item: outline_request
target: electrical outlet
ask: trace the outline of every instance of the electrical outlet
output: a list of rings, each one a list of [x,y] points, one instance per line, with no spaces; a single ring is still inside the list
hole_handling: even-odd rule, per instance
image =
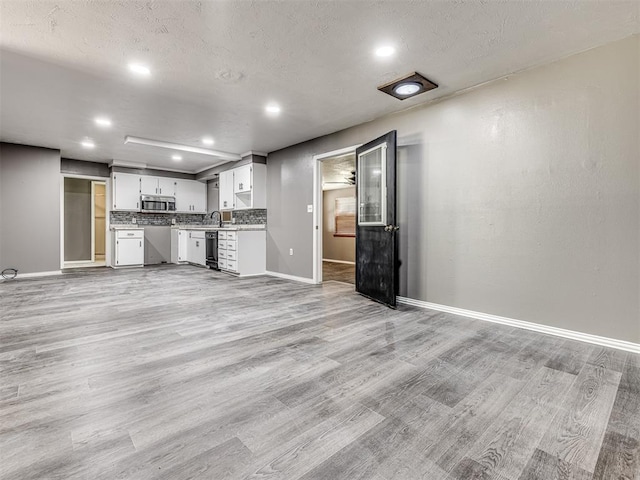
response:
[[[231,222],[233,224],[237,223],[236,222],[236,218],[234,217],[232,217]]]
[[[136,217],[132,217],[132,224],[137,224],[137,219]]]
[[[176,223],[176,219],[174,218],[173,217],[171,221],[172,225],[175,225]]]
[[[289,255],[292,256],[294,255],[294,251],[293,248],[290,248],[289,251]]]

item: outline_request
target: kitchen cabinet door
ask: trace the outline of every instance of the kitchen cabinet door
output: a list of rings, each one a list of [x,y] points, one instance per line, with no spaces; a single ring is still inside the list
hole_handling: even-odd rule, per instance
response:
[[[191,182],[192,200],[192,204],[193,206],[192,213],[200,213],[204,214],[207,213],[207,188],[206,183],[196,181]]]
[[[140,182],[141,176],[132,174],[120,173],[114,173],[112,176],[112,210],[125,211],[140,211]]]
[[[252,174],[252,166],[253,165],[249,164],[233,169],[233,173],[234,193],[251,192]]]
[[[219,206],[220,210],[233,210],[234,206],[234,170],[229,170],[220,173],[219,178]]]
[[[158,177],[145,175],[140,176],[140,195],[159,195],[158,188]]]
[[[142,266],[144,263],[144,234],[143,230],[137,229],[131,230],[117,230],[113,236],[113,267],[130,266]]]
[[[176,196],[176,179],[167,177],[158,177],[158,194],[164,196]]]
[[[180,213],[206,213],[206,184],[198,181],[180,179],[175,181],[176,211]]]
[[[144,241],[141,239],[118,239],[116,249],[116,266],[125,266],[144,265]]]

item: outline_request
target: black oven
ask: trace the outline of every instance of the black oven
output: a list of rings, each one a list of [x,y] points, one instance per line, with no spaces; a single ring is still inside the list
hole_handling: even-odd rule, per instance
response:
[[[141,197],[141,212],[160,213],[171,213],[176,211],[176,206],[175,197],[165,196],[143,195]]]
[[[206,245],[206,263],[209,268],[217,270],[219,269],[218,264],[218,231],[208,231],[205,233]]]

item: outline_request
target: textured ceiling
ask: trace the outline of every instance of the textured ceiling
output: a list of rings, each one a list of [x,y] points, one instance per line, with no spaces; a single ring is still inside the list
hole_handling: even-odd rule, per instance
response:
[[[347,180],[352,177],[351,172],[355,170],[355,153],[331,158],[324,159],[321,164],[322,166],[322,178],[323,190],[329,190],[349,187],[353,185]]]
[[[637,33],[640,3],[636,1],[413,1],[68,1],[2,1],[0,5],[0,136],[5,141],[60,148],[65,157],[107,162],[113,159],[195,172],[215,162],[211,157],[186,153],[180,165],[169,160],[171,151],[122,144],[125,134],[199,146],[199,139],[207,133],[216,139],[215,149],[238,154],[251,150],[267,152],[338,130],[526,68]],[[402,102],[376,91],[377,86],[415,70],[441,85],[438,89]],[[126,67],[131,60],[146,63],[153,69],[149,79],[132,78]],[[372,55],[375,47],[386,43],[396,46],[397,55],[383,60]],[[115,125],[109,130],[99,130],[91,121],[97,114],[110,116]],[[278,118],[265,116],[264,105],[272,100],[283,107]],[[79,145],[85,135],[94,139],[97,147],[90,152]]]

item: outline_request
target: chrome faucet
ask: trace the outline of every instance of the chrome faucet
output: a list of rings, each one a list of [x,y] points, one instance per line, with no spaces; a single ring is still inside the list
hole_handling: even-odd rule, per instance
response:
[[[214,214],[218,213],[218,218],[219,218],[218,222],[218,226],[221,227],[223,226],[222,217],[222,215],[220,211],[212,211],[209,218],[213,220]]]

